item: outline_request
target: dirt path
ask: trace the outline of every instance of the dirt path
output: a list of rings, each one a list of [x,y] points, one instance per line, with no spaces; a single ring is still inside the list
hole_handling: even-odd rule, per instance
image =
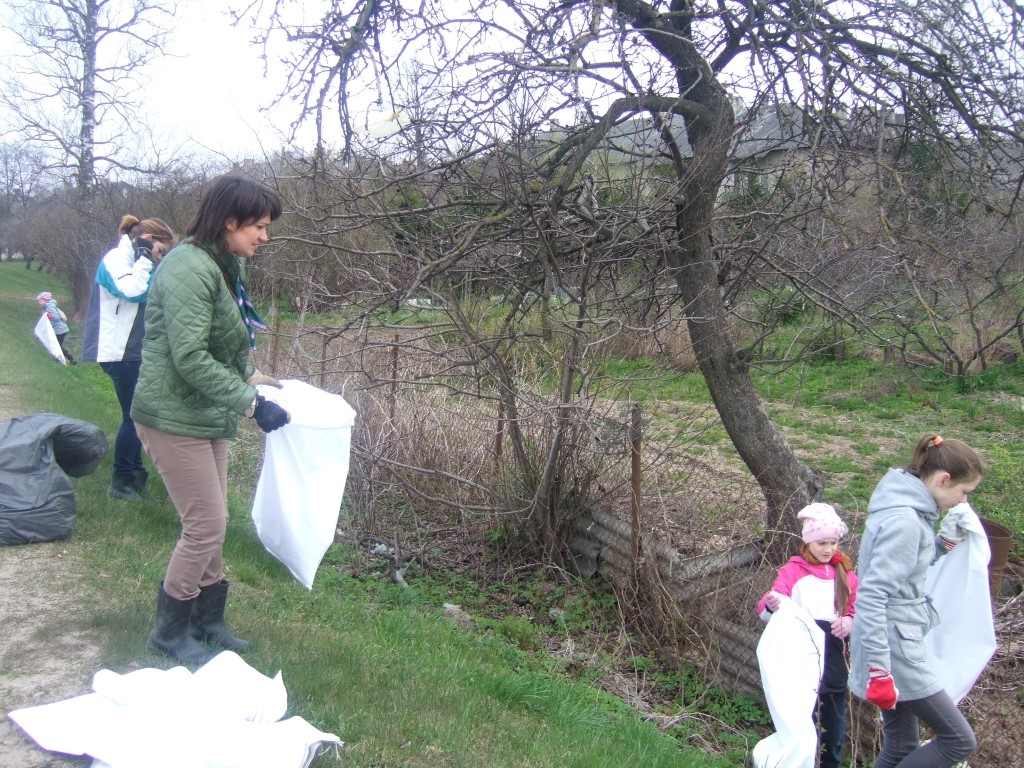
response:
[[[92,759],[85,757],[71,758],[42,750],[15,724],[6,717],[11,710],[54,702],[89,692],[93,673],[99,669],[98,637],[95,632],[83,628],[98,605],[97,596],[83,592],[81,545],[73,536],[69,541],[17,546],[0,546],[0,714],[0,766],[7,768],[83,768],[92,764]],[[0,387],[0,423],[22,413],[10,391]]]

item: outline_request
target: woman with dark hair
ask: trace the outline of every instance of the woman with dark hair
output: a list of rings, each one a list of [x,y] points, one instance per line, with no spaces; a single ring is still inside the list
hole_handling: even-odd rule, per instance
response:
[[[133,396],[141,363],[145,308],[153,273],[163,254],[172,249],[178,240],[167,224],[158,218],[138,219],[130,214],[121,219],[119,244],[105,254],[98,267],[83,328],[83,360],[98,363],[112,381],[122,412],[122,421],[114,442],[113,466],[108,496],[125,501],[153,498],[147,487],[148,473],[143,462],[143,449],[130,414]]]
[[[267,228],[282,212],[281,200],[273,191],[242,176],[231,174],[216,178],[205,193],[184,241],[165,256],[154,278],[147,305],[141,371],[131,411],[141,441],[159,471],[183,528],[158,591],[156,623],[148,639],[151,645],[182,663],[203,663],[212,655],[203,642],[236,651],[246,651],[250,644],[233,636],[224,625],[224,612],[229,584],[224,577],[222,552],[228,517],[227,498],[228,441],[236,435],[238,416],[252,417],[265,433],[285,425],[290,417],[281,407],[257,394],[257,384],[281,385],[253,368],[249,355],[255,347],[255,330],[265,328],[245,289],[243,262],[268,240]]]

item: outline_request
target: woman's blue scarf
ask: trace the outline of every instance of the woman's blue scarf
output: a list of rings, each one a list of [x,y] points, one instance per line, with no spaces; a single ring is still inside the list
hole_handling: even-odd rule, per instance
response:
[[[268,328],[252,304],[240,276],[235,279],[234,293],[235,299],[248,332],[251,348],[256,350],[255,328],[265,332]]]
[[[223,248],[205,245],[203,249],[208,252],[220,268],[227,284],[231,290],[248,333],[251,348],[256,350],[255,330],[267,331],[267,326],[251,302],[242,277],[242,267],[241,260],[233,253]]]

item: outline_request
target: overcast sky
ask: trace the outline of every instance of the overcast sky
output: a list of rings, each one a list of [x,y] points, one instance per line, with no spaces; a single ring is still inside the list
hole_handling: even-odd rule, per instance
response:
[[[161,130],[209,150],[233,158],[258,152],[261,144],[271,151],[281,146],[294,113],[282,108],[269,115],[260,111],[270,105],[284,84],[280,74],[264,79],[261,47],[250,42],[259,32],[251,27],[234,28],[224,10],[231,3],[224,0],[193,0],[184,5],[168,50],[173,56],[153,62],[149,67],[149,80],[154,93],[170,107],[159,111]]]
[[[306,151],[313,147],[316,127],[309,123],[294,139],[290,138],[291,126],[298,116],[298,106],[290,100],[270,110],[286,84],[286,75],[277,59],[282,53],[283,37],[272,54],[268,73],[261,58],[264,29],[249,25],[233,26],[227,8],[247,6],[247,0],[178,0],[174,19],[152,14],[152,20],[167,30],[165,56],[155,51],[145,66],[136,72],[139,88],[132,96],[141,130],[133,132],[141,143],[136,147],[127,146],[123,130],[108,121],[120,119],[116,113],[105,112],[97,135],[100,141],[115,135],[123,154],[156,152],[150,164],[162,163],[172,156],[182,160],[211,155],[229,161],[270,154],[290,145]],[[32,78],[54,64],[44,56],[35,70],[34,53],[28,53],[14,27],[22,22],[14,12],[15,3],[0,0],[0,80],[8,73],[13,98],[18,99],[23,78]],[[392,107],[374,106],[374,87],[353,88],[352,112],[369,124],[391,113]],[[292,22],[318,21],[327,0],[308,0],[283,5]],[[59,130],[77,131],[77,115],[57,99],[41,101]],[[23,116],[4,106],[0,106],[0,138],[12,137],[24,124]],[[101,66],[110,66],[121,39],[111,38],[101,45]],[[341,144],[341,129],[326,119],[323,127],[328,144]],[[112,0],[116,18],[123,22],[127,5],[135,0]],[[40,78],[31,85],[40,92],[51,90],[53,81]],[[152,132],[152,143],[146,139],[146,127]],[[258,6],[267,12],[269,4]]]
[[[269,68],[265,77],[262,44],[252,42],[263,37],[263,30],[249,25],[233,26],[227,8],[240,5],[240,0],[182,0],[168,52],[174,56],[154,61],[148,66],[148,78],[156,92],[169,96],[172,108],[160,116],[163,129],[185,139],[190,145],[235,159],[275,151],[287,144],[291,126],[298,114],[298,105],[289,101],[271,110],[271,105],[284,89],[286,75],[272,53]],[[369,86],[365,89],[354,88],[349,101],[353,116],[370,122],[390,113],[390,107],[371,107],[376,91]],[[298,6],[288,6],[290,14],[297,18],[318,18],[323,6],[321,0],[306,0]],[[311,122],[296,136],[295,143],[301,149],[311,149],[315,139],[315,130]],[[341,130],[327,120],[323,126],[327,143],[341,141]]]
[[[142,90],[134,96],[143,103],[139,116],[155,130],[157,147],[179,147],[190,154],[215,153],[234,159],[260,153],[261,144],[270,152],[281,147],[296,111],[282,109],[269,116],[260,110],[269,106],[283,87],[284,79],[280,72],[268,79],[264,77],[260,46],[251,41],[261,35],[258,29],[233,27],[225,9],[241,0],[179,0],[178,12],[172,22],[161,22],[170,31],[165,48],[169,56],[154,55],[137,76]],[[0,0],[0,78],[5,70],[31,69],[31,59],[27,59],[16,34],[9,27],[9,8],[4,0]],[[4,124],[17,125],[17,118],[8,123],[4,112]],[[50,108],[59,108],[59,101],[49,102]]]

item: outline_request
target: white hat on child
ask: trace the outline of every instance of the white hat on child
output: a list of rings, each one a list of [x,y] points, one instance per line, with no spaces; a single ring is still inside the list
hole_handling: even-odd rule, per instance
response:
[[[815,502],[804,507],[796,516],[803,521],[802,539],[805,544],[827,539],[839,540],[848,533],[848,528],[838,515],[832,506],[821,502]]]

